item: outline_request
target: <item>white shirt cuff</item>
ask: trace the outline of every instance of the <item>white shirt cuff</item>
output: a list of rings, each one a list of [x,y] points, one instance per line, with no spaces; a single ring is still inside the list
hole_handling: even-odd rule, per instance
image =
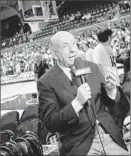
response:
[[[74,109],[77,115],[78,117],[79,115],[79,111],[84,107],[82,105],[78,103],[78,101],[74,99],[71,104],[72,104],[72,106]]]
[[[107,93],[108,96],[113,100],[115,100],[117,92],[117,89],[115,85],[115,88],[114,88],[110,91],[106,89]]]

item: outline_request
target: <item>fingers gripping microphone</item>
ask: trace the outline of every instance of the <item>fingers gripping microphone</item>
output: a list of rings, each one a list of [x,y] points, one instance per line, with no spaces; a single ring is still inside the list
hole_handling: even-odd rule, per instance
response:
[[[90,73],[91,73],[91,71],[90,67],[86,67],[85,69],[83,61],[79,56],[78,58],[76,58],[74,63],[76,70],[75,69],[74,74],[76,77],[80,77],[81,79],[81,84],[85,83],[86,81],[84,76]],[[103,145],[99,131],[100,130],[96,127],[100,140],[102,147],[104,155],[106,156],[105,150]],[[89,98],[88,102],[85,103],[85,106],[90,106],[91,105],[91,102]],[[95,114],[93,110],[94,109],[90,109],[92,112],[95,118],[96,118]],[[88,112],[87,115],[88,117]],[[90,108],[92,107],[88,107]],[[89,120],[90,122],[90,119]]]
[[[78,57],[79,58],[76,58],[74,63],[76,70],[75,69],[74,74],[76,77],[80,77],[81,79],[81,84],[85,83],[86,81],[84,76],[90,73],[91,73],[91,71],[90,67],[85,68],[83,62],[83,60],[82,59]],[[103,145],[99,131],[99,130],[96,125],[96,128],[99,136],[103,151],[104,155],[106,156],[106,153]],[[91,101],[92,100],[88,99],[88,102],[85,103],[85,106],[91,106]],[[90,108],[92,107],[89,107],[93,114],[96,119],[98,119],[96,117],[93,109]],[[86,112],[87,116],[88,116],[88,112],[87,114]],[[88,117],[89,121],[90,121],[89,117]]]
[[[81,81],[82,82],[79,82],[78,86],[80,86],[80,85],[85,83],[86,82],[85,75],[92,73],[91,72],[91,71],[90,67],[86,67],[85,69],[84,64],[84,63],[82,59],[79,57],[75,59],[74,65],[76,70],[75,69],[74,74],[76,77],[80,77]],[[90,106],[90,100],[88,100],[88,102],[84,105],[88,105],[89,104]]]

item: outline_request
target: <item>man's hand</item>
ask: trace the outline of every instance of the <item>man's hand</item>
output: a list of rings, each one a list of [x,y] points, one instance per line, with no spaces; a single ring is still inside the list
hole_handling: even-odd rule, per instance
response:
[[[107,90],[111,90],[117,86],[119,85],[119,80],[118,76],[116,72],[113,68],[109,69],[111,68],[108,68],[108,74],[106,75],[105,82],[106,88]]]
[[[108,69],[108,74],[106,75],[105,82],[105,86],[107,93],[110,98],[114,100],[116,96],[117,92],[116,86],[119,86],[119,79],[117,74],[115,70],[113,69]]]
[[[76,98],[73,100],[77,100],[75,101],[80,104],[82,107],[87,101],[87,100],[91,99],[91,91],[89,85],[86,83],[83,84],[78,88]]]

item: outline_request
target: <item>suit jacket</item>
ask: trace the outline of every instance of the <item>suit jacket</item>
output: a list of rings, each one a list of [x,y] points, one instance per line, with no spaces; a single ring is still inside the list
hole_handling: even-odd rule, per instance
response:
[[[62,156],[67,155],[87,155],[88,152],[92,144],[93,139],[95,130],[95,125],[96,121],[95,116],[99,120],[101,124],[107,133],[109,133],[113,140],[117,143],[122,147],[127,150],[126,146],[123,140],[122,130],[116,123],[109,111],[108,107],[120,104],[123,100],[120,95],[119,89],[118,88],[116,99],[114,100],[110,99],[107,95],[103,88],[104,78],[101,73],[97,65],[91,62],[83,61],[83,67],[91,67],[91,73],[85,76],[85,78],[91,89],[92,99],[91,97],[91,102],[92,110],[90,107],[86,106],[81,110],[78,117],[76,113],[71,104],[71,102],[75,97],[77,93],[77,86],[71,86],[70,80],[68,78],[61,69],[58,65],[56,65],[50,69],[47,73],[40,78],[38,82],[39,97],[40,107],[40,116],[41,120],[45,122],[47,129],[51,132],[58,132],[60,135],[60,141],[63,143],[60,149],[60,153]],[[93,111],[95,115],[94,118]],[[126,102],[128,101],[123,101]]]

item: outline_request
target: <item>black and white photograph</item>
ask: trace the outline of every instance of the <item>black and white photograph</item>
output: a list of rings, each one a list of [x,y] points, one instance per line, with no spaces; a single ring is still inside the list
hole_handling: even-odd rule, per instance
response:
[[[0,155],[4,156],[100,156],[117,155],[126,156],[130,155],[130,78],[131,74],[130,69],[130,0],[1,0],[0,10],[1,14],[1,55],[0,53],[1,66],[0,70],[1,76],[1,103],[0,126]]]

